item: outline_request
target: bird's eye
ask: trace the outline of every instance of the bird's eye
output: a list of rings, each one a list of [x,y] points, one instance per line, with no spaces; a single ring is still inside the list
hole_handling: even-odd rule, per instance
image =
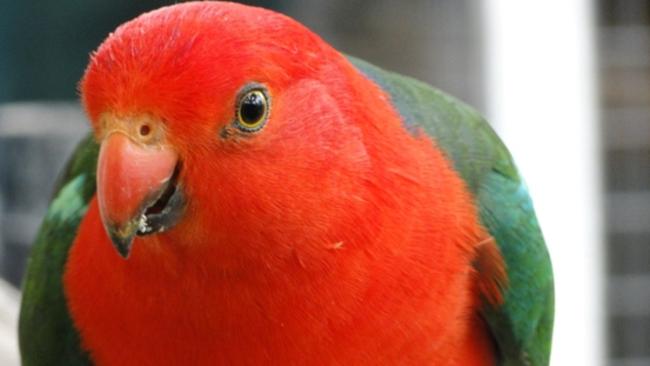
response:
[[[267,94],[265,89],[259,86],[256,86],[241,93],[237,105],[235,126],[239,129],[245,132],[254,132],[259,130],[265,125],[269,111],[269,103]]]

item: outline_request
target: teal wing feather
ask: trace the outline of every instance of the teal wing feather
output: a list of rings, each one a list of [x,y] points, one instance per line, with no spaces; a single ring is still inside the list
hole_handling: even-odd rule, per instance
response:
[[[95,175],[98,147],[90,135],[81,142],[64,170],[43,223],[38,234],[31,253],[24,282],[19,324],[19,339],[22,362],[25,366],[48,365],[91,365],[88,356],[80,347],[79,335],[73,325],[63,292],[62,277],[69,249],[77,233],[77,229],[95,191]]]
[[[422,82],[380,69],[364,61],[352,57],[348,57],[355,67],[381,87],[390,97],[394,106],[402,116],[405,127],[415,134],[422,130],[432,137],[448,156],[478,202],[481,220],[495,240],[505,260],[509,283],[505,290],[503,306],[495,308],[486,303],[482,314],[489,326],[500,352],[500,365],[547,365],[549,360],[554,309],[553,275],[548,253],[534,211],[530,197],[507,149],[486,121],[474,109]]]

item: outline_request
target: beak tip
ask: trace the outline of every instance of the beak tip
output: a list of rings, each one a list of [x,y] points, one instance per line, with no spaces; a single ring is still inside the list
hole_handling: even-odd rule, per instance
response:
[[[118,253],[123,259],[128,259],[131,249],[134,235],[123,236],[114,231],[109,229],[109,235],[110,239]]]

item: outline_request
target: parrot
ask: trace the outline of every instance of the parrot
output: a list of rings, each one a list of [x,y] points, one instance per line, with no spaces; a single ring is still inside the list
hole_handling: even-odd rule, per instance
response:
[[[147,12],[117,27],[92,54],[79,86],[80,98],[92,131],[77,146],[61,175],[28,261],[19,322],[19,342],[23,365],[543,365],[549,364],[554,310],[553,276],[550,259],[528,190],[508,150],[481,114],[463,102],[425,83],[383,69],[339,51],[297,21],[273,11],[230,2],[185,2]]]

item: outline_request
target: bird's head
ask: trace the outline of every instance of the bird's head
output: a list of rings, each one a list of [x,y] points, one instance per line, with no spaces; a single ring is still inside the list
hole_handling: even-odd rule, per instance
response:
[[[100,146],[97,176],[97,199],[104,227],[121,256],[127,257],[133,249],[162,239],[184,248],[207,245],[218,247],[224,258],[236,258],[236,254],[282,256],[301,244],[306,253],[349,240],[340,233],[360,233],[353,229],[371,214],[367,176],[372,166],[369,148],[363,143],[367,132],[390,134],[394,142],[402,128],[378,128],[373,122],[393,113],[379,89],[359,74],[345,58],[300,24],[284,16],[265,10],[231,3],[199,2],[166,7],[143,15],[119,27],[94,53],[80,85],[83,102]]]

